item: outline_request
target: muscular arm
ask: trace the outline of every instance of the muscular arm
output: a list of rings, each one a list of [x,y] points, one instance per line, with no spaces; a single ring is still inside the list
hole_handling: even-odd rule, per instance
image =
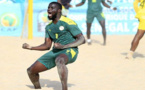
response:
[[[85,3],[83,2],[79,2],[81,3],[76,4],[76,7],[81,6]]]
[[[83,2],[81,2],[75,5],[76,7],[81,6],[85,3]],[[69,7],[73,7],[74,6],[69,4],[68,3]]]
[[[58,43],[56,43],[55,42],[54,47],[58,49],[62,49],[66,48],[75,47],[85,43],[85,39],[83,35],[81,34],[79,34],[74,37],[76,37],[76,41],[73,42],[66,45],[62,45]]]
[[[110,7],[106,2],[102,1],[102,3],[105,7],[110,8]],[[118,8],[114,7],[113,10],[116,10]]]
[[[52,42],[50,38],[45,38],[45,42],[42,44],[38,46],[33,46],[35,47],[28,45],[30,44],[24,43],[22,47],[22,48],[32,50],[42,50],[40,51],[45,50],[49,50],[51,47]]]
[[[102,3],[105,7],[110,8],[110,6],[104,1],[102,1]],[[108,1],[109,0],[107,0],[107,1]]]

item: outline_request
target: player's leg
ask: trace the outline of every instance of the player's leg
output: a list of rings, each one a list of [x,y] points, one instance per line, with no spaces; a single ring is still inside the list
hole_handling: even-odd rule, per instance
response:
[[[47,70],[47,69],[43,64],[38,61],[36,61],[33,65],[28,68],[27,71],[29,77],[35,88],[36,89],[40,89],[41,88],[39,80],[39,72],[41,72]]]
[[[106,31],[105,24],[105,20],[101,21],[99,21],[100,25],[101,25],[102,29],[103,41],[104,39],[103,45],[106,45]]]
[[[97,20],[98,20],[100,25],[101,25],[102,30],[103,40],[104,40],[103,45],[106,45],[106,32],[105,21],[105,17],[103,13],[101,12],[102,13],[98,13],[97,16]]]
[[[145,19],[141,17],[140,16],[139,23],[138,30],[131,44],[131,47],[129,52],[126,57],[126,59],[132,59],[133,58],[133,54],[136,49],[138,46],[139,42],[144,35],[145,31]],[[143,14],[143,16],[144,16],[144,15]]]
[[[137,47],[141,38],[144,36],[145,30],[138,30],[131,44],[131,46],[130,50],[127,55],[126,58],[127,59],[132,59],[133,58],[133,54]]]
[[[136,49],[139,43],[140,39],[144,36],[145,30],[138,30],[133,40],[131,45],[131,49],[130,50],[134,52]]]
[[[39,76],[39,72],[41,72],[52,68],[55,67],[55,60],[54,62],[55,57],[54,53],[51,51],[47,53],[42,56],[32,65],[27,69],[28,75],[30,79],[34,85],[34,87],[37,89],[42,87],[40,87]]]
[[[68,70],[65,64],[68,62],[68,57],[64,54],[60,54],[60,55],[56,57],[55,61],[58,71],[59,76],[62,84],[62,90],[68,90],[67,87],[67,82],[68,74]]]
[[[90,31],[92,23],[87,23],[87,40],[88,44],[91,44],[91,40],[90,37],[91,31]]]
[[[87,13],[87,22],[86,20],[87,28],[87,33],[86,31],[87,37],[87,43],[90,44],[91,44],[91,35],[90,37],[91,33],[91,29],[92,23],[94,19],[94,14],[92,13]]]
[[[130,50],[127,55],[126,58],[127,59],[132,59],[133,58],[133,54],[137,47],[141,38],[144,36],[145,30],[138,30],[131,44],[131,46]]]

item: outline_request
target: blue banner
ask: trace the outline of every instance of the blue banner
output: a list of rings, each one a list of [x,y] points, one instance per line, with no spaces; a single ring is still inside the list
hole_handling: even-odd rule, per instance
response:
[[[0,36],[20,36],[21,32],[22,25],[23,19],[21,11],[21,5],[16,3],[15,4],[3,3],[4,4],[0,4]]]
[[[111,35],[114,34],[122,35],[127,34],[125,35],[135,34],[137,30],[138,26],[138,20],[134,18],[135,14],[133,7],[133,1],[135,0],[112,0],[113,2],[114,3],[110,6],[117,7],[117,9],[118,10],[114,11],[103,6],[103,12],[105,16],[107,34]],[[24,6],[25,0],[1,0],[0,3],[0,36],[20,36],[21,34],[23,24],[24,16],[24,11],[25,7]],[[44,36],[45,26],[50,22],[47,18],[47,10],[49,3],[53,1],[58,1],[56,0],[33,0],[33,35],[36,36]],[[68,17],[75,21],[78,25],[81,30],[82,30],[83,34],[86,34],[86,13],[88,5],[88,2],[85,2],[85,4],[79,7],[71,8],[70,7]],[[97,19],[94,19],[91,29],[91,34],[102,34],[102,30],[99,23],[98,23]],[[81,2],[81,0],[72,0],[71,3],[71,5],[75,5]]]
[[[103,10],[104,16],[105,14],[106,26],[107,34],[133,34],[137,31],[138,25],[138,20],[134,18],[135,14],[133,7],[133,1],[135,0],[112,0],[113,2],[112,7],[117,7],[117,9],[118,10],[114,11],[103,6],[104,7]],[[88,3],[86,1],[85,5],[79,7],[71,8],[70,9],[69,17],[76,21],[78,25],[85,35],[86,33],[86,17],[87,7]],[[94,34],[101,34],[102,32],[102,30],[99,23],[98,23],[97,19],[94,19],[93,24],[92,22],[91,33]],[[80,2],[76,0],[71,1],[72,5],[74,5]]]

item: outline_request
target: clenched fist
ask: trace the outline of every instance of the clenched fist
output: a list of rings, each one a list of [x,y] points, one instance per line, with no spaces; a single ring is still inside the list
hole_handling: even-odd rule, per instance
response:
[[[64,45],[62,45],[59,43],[54,43],[54,48],[59,49],[64,49]]]
[[[22,45],[22,48],[27,49],[31,49],[31,46],[29,44],[25,43]]]

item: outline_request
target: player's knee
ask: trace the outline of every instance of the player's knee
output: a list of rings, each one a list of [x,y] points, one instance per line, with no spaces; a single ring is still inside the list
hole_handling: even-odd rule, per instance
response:
[[[30,74],[31,74],[31,72],[30,68],[27,68],[27,73]]]
[[[27,73],[30,74],[35,74],[33,71],[31,67],[30,66],[27,70]]]
[[[57,57],[55,61],[56,65],[60,65],[65,64],[65,62],[64,58],[60,57],[58,57],[58,59]]]

